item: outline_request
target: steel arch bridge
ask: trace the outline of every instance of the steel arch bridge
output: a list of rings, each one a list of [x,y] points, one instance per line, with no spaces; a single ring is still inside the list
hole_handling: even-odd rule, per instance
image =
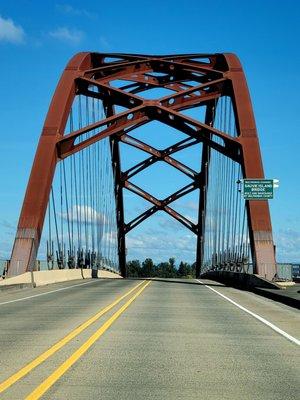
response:
[[[158,211],[165,211],[197,236],[196,261],[196,274],[212,269],[243,271],[245,264],[253,263],[253,272],[272,280],[276,272],[276,266],[268,201],[244,201],[238,191],[236,182],[243,178],[265,178],[253,112],[246,81],[240,62],[234,54],[183,54],[160,56],[125,54],[79,53],[71,59],[63,73],[53,96],[38,145],[20,216],[7,276],[33,270],[44,225],[48,224],[47,260],[53,268],[54,262],[61,268],[114,266],[126,277],[126,256],[125,237],[127,233]],[[190,183],[163,199],[159,199],[131,182],[130,178],[159,161],[165,162],[190,178]],[[157,149],[128,133],[153,120],[186,134],[186,138],[164,149]],[[148,201],[152,207],[125,224],[123,197],[124,188]],[[172,208],[171,203],[193,191],[199,191],[198,220],[192,221]],[[123,172],[120,155],[120,143],[125,143],[149,155],[145,160]],[[200,162],[201,168],[198,172],[172,156],[179,152],[200,142],[201,146]],[[141,95],[155,89],[168,89],[172,93],[153,100]],[[187,115],[186,110],[199,110],[198,117]],[[54,183],[58,170],[60,175],[56,187]]]

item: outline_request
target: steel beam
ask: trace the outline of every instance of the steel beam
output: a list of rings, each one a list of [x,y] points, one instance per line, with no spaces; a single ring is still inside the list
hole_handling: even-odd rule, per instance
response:
[[[158,210],[163,210],[191,230],[197,235],[197,277],[202,263],[205,226],[204,220],[210,152],[212,148],[242,165],[244,178],[263,178],[264,174],[252,107],[244,73],[237,57],[231,54],[198,54],[157,56],[122,54],[79,53],[68,64],[61,77],[50,105],[35,157],[20,217],[8,273],[9,277],[33,269],[41,235],[50,192],[56,165],[60,161],[109,136],[115,181],[116,214],[118,227],[118,252],[122,276],[126,276],[125,234]],[[249,201],[247,205],[251,249],[255,267],[255,272],[271,280],[276,272],[273,239],[268,203],[264,201]],[[140,188],[133,186],[127,179],[148,168],[156,161],[166,162],[191,178],[191,186],[182,189],[163,200],[158,200]],[[77,93],[102,100],[107,112],[104,119],[65,135],[65,127],[74,98]],[[129,132],[153,120],[157,121],[183,132],[188,138],[165,149],[159,150],[129,135]],[[233,103],[238,133],[238,137],[233,137],[213,127],[214,105],[223,95],[229,95]],[[191,190],[200,189],[198,224],[193,224],[168,205]],[[154,205],[127,225],[124,220],[123,186],[150,201]],[[173,158],[172,154],[196,143],[202,143],[202,160],[201,171],[195,171]],[[149,154],[148,158],[124,172],[121,167],[119,142],[125,143]],[[173,90],[173,94],[154,100],[148,100],[137,94],[152,88],[162,88]],[[189,117],[181,111],[199,106],[206,106],[206,117],[204,123]],[[99,128],[103,129],[84,139],[82,135]],[[126,110],[116,114],[114,106],[122,106]],[[124,85],[117,87],[114,82],[124,80]]]

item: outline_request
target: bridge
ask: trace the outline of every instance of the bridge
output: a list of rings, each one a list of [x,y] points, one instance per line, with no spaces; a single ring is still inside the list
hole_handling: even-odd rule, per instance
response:
[[[196,261],[197,277],[206,270],[218,269],[241,272],[250,271],[271,281],[276,274],[276,266],[268,201],[244,201],[238,190],[237,183],[244,178],[263,179],[264,175],[259,145],[251,103],[243,70],[236,56],[229,54],[201,54],[157,56],[114,54],[79,53],[71,60],[63,73],[52,100],[38,146],[26,192],[8,271],[8,277],[33,270],[43,230],[47,241],[47,259],[51,268],[55,264],[60,268],[90,267],[97,270],[105,264],[118,270],[126,278],[126,234],[158,211],[163,211],[189,229],[197,238]],[[190,182],[162,200],[132,182],[133,177],[158,162],[165,162],[188,177]],[[141,127],[156,120],[165,127],[175,129],[183,133],[186,138],[163,149],[157,149],[128,133],[140,131]],[[150,203],[151,207],[130,221],[125,223],[123,193],[126,189]],[[194,191],[198,192],[198,221],[192,221],[171,207],[172,203]],[[147,158],[124,171],[121,164],[120,144],[131,146],[147,154]],[[200,169],[196,171],[172,156],[200,142],[202,148],[198,148]],[[163,91],[164,96],[157,97]]]
[[[3,399],[75,398],[134,399],[146,398],[153,399],[299,399],[299,316],[296,309],[261,296],[262,292],[239,290],[236,286],[253,289],[259,287],[270,288],[263,296],[274,297],[272,291],[279,286],[268,200],[245,200],[241,188],[244,179],[264,180],[262,158],[246,79],[238,58],[232,54],[184,54],[160,56],[125,54],[79,53],[72,58],[63,72],[52,99],[38,145],[26,191],[11,255],[0,284],[1,358],[0,392]],[[126,238],[135,228],[158,213],[164,213],[187,229],[196,239],[194,259],[195,278],[185,279],[144,278],[134,279],[128,275]],[[161,198],[154,194],[156,188],[137,183],[136,177],[164,163],[184,177],[185,184]],[[178,209],[178,201],[191,195],[198,206],[195,220]],[[126,200],[126,193],[136,196],[148,206],[129,220],[131,202]],[[150,126],[159,130],[159,144],[153,144],[151,132],[142,130]],[[198,162],[198,169],[190,165],[186,150],[192,151]],[[294,291],[289,304],[299,302],[298,291]],[[180,139],[166,145],[165,135]],[[137,161],[125,149],[134,149],[138,155]]]

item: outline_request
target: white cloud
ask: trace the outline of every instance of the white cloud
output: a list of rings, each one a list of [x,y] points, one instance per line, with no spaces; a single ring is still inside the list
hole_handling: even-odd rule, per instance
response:
[[[97,14],[86,10],[87,9],[82,9],[76,8],[69,4],[57,4],[56,7],[61,13],[77,16],[82,16],[86,17],[90,19],[95,19],[97,16]]]
[[[109,232],[104,232],[102,236],[102,246],[115,245],[117,246],[117,232],[116,230],[112,230],[108,233]]]
[[[85,35],[82,31],[75,29],[70,30],[69,28],[65,27],[60,27],[56,29],[50,32],[49,31],[49,36],[53,38],[72,45],[77,45],[81,43]]]
[[[171,235],[164,232],[158,234],[158,231],[156,235],[145,233],[128,235],[126,241],[126,246],[128,249],[128,254],[127,259],[138,259],[143,260],[148,257],[152,258],[156,262],[166,261],[171,257],[175,257],[177,263],[181,261],[195,262],[196,239],[195,235],[188,233],[184,235]]]
[[[280,229],[279,233],[275,234],[275,239],[277,258],[277,262],[300,262],[300,232],[295,231],[291,229],[281,230]]]
[[[25,33],[22,27],[15,24],[13,20],[9,18],[7,19],[4,18],[0,16],[0,41],[2,41],[17,44],[21,44],[24,42],[25,38]]]
[[[61,216],[66,220],[77,222],[85,221],[85,219],[88,224],[94,223],[96,221],[99,223],[105,224],[109,221],[106,220],[105,214],[99,213],[94,209],[91,207],[87,205],[74,205],[71,210],[70,208],[69,211],[69,216],[66,212],[64,213],[58,213],[60,217]]]

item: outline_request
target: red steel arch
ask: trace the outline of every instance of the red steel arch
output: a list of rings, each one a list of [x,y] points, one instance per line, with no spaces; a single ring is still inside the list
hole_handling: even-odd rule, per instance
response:
[[[20,217],[8,272],[9,277],[32,269],[36,258],[52,183],[56,166],[59,161],[106,137],[110,137],[114,169],[116,180],[115,185],[118,231],[118,250],[121,273],[126,277],[125,256],[125,234],[159,210],[163,210],[181,223],[197,235],[197,275],[199,275],[203,254],[205,199],[207,186],[205,169],[209,159],[210,149],[214,149],[224,155],[241,164],[245,178],[264,178],[259,144],[251,102],[244,73],[237,57],[232,54],[196,54],[157,56],[122,54],[79,53],[73,57],[65,69],[59,82],[49,108],[36,153]],[[275,274],[275,257],[268,201],[252,201],[247,204],[251,249],[256,273],[271,280]],[[130,182],[130,178],[159,160],[166,162],[191,178],[193,182],[164,199],[158,199]],[[66,135],[64,131],[72,103],[76,94],[84,94],[102,100],[105,108],[105,119]],[[152,120],[157,120],[185,133],[187,138],[165,149],[157,149],[129,135],[130,131]],[[216,99],[223,95],[231,96],[237,123],[238,137],[233,137],[212,127],[213,117],[213,109]],[[199,213],[198,224],[193,223],[170,207],[170,203],[196,189],[200,190]],[[126,225],[124,221],[123,198],[124,187],[152,203],[152,207]],[[173,158],[172,154],[200,142],[203,142],[202,159],[202,169],[199,173]],[[126,171],[121,171],[120,163],[119,142],[123,142],[150,154],[147,159]],[[171,89],[174,93],[156,100],[147,100],[139,96],[139,92],[160,87]],[[206,105],[205,124],[184,115],[179,111],[201,105]],[[97,127],[105,127],[102,131],[87,139],[76,143],[76,139],[86,132]],[[119,89],[110,85],[111,80],[124,80],[133,82]],[[114,105],[125,107],[126,111],[116,114],[114,110]],[[196,86],[185,85],[186,80],[198,82]],[[212,137],[222,138],[222,144],[215,142]],[[89,89],[91,85],[98,87],[98,93]],[[150,72],[163,73],[163,77]]]

